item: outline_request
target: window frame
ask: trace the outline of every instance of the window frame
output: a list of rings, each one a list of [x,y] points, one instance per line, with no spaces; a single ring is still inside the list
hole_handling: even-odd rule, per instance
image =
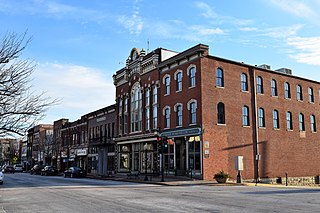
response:
[[[261,76],[257,76],[256,79],[256,86],[257,94],[264,94],[263,85],[263,78]]]
[[[296,85],[297,99],[299,101],[303,101],[303,99],[302,86],[299,84]]]
[[[248,127],[249,125],[250,127],[249,107],[245,105],[243,106],[242,107],[242,126]]]
[[[285,82],[284,85],[284,97],[287,99],[291,99],[291,92],[290,83],[289,82]]]
[[[277,97],[278,95],[277,85],[277,81],[275,79],[271,79],[271,96],[273,97]]]
[[[246,91],[247,93],[248,89],[248,78],[246,73],[241,73],[241,91]]]
[[[303,113],[299,113],[299,131],[303,131],[301,132],[305,131],[305,127],[304,114]]]
[[[216,70],[216,87],[224,87],[224,72],[222,68],[218,67]]]
[[[219,102],[217,105],[217,123],[220,124],[226,124],[225,119],[225,104],[223,102]]]
[[[280,129],[279,114],[278,110],[274,109],[273,112],[273,128],[276,129]]]
[[[264,108],[260,107],[258,110],[258,126],[259,128],[263,128],[267,127],[265,125],[265,115]]]
[[[317,131],[316,123],[316,119],[315,115],[311,114],[313,115],[310,115],[310,121],[311,131],[312,133],[316,133]]]

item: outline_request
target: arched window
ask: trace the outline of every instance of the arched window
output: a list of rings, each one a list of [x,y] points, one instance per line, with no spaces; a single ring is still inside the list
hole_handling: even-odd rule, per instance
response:
[[[224,77],[223,70],[221,68],[217,68],[216,73],[216,86],[219,87],[224,87]]]
[[[182,71],[178,71],[175,73],[175,77],[174,75],[176,82],[176,91],[179,92],[177,91],[182,91]]]
[[[297,92],[297,100],[302,101],[303,99],[302,91],[302,87],[299,85],[296,86]]]
[[[279,114],[277,110],[273,110],[273,125],[274,129],[279,129],[280,127],[279,118]]]
[[[164,117],[164,128],[170,128],[170,107],[166,106],[164,109],[163,113]]]
[[[137,83],[132,87],[131,94],[131,132],[141,131],[142,125],[142,94],[141,89],[139,83]]]
[[[148,87],[145,92],[145,103],[146,107],[149,106],[150,106],[150,90]]]
[[[314,97],[313,88],[309,87],[308,89],[309,101],[310,103],[314,103]]]
[[[164,78],[163,82],[164,86],[164,95],[169,95],[170,93],[170,76],[168,75],[167,74]]]
[[[250,126],[249,117],[249,108],[247,106],[243,106],[242,109],[242,125],[245,126]]]
[[[299,115],[299,130],[301,131],[305,131],[305,127],[304,116],[301,112]]]
[[[220,102],[219,102],[217,106],[217,120],[218,124],[225,124],[225,108],[224,103]]]
[[[176,126],[182,126],[182,104],[177,104],[175,105],[176,119]]]
[[[290,84],[287,82],[285,82],[284,85],[285,98],[288,99],[292,98],[291,97]]]
[[[241,90],[244,91],[248,91],[248,82],[247,75],[244,73],[242,73],[241,76]]]
[[[317,130],[316,129],[316,119],[314,115],[311,115],[310,118],[311,130],[314,134]]]
[[[257,86],[256,90],[257,88],[257,93],[259,94],[263,94],[263,80],[261,76],[257,76],[259,77],[256,77],[256,88]]]
[[[187,107],[188,107],[189,112],[190,124],[196,124],[196,117],[197,101],[195,100],[190,100],[188,103]]]
[[[189,87],[195,87],[196,85],[196,69],[194,65],[193,65],[188,69],[189,81]]]
[[[271,96],[278,96],[277,89],[277,84],[276,80],[272,79],[271,82]]]
[[[289,111],[287,111],[286,116],[287,130],[292,130],[293,129],[292,120],[292,113]]]
[[[265,120],[264,109],[263,108],[259,108],[258,113],[259,128],[260,127],[265,127]]]

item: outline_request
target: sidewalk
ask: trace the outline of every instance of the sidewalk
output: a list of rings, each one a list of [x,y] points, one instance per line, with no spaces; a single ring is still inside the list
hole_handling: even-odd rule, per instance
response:
[[[280,184],[261,183],[255,184],[257,183],[248,182],[238,183],[232,182],[228,182],[224,184],[217,183],[215,180],[210,181],[206,180],[192,179],[188,177],[178,176],[165,176],[163,182],[161,181],[161,177],[152,177],[148,176],[148,180],[146,181],[144,180],[145,176],[142,174],[137,177],[129,177],[125,174],[118,174],[113,177],[90,176],[87,176],[87,178],[107,180],[122,181],[128,182],[132,182],[148,184],[153,184],[169,186],[177,186],[198,185],[221,186],[252,186],[266,187],[289,188],[313,188],[320,189],[320,185],[305,186],[295,185],[290,185],[288,186]]]

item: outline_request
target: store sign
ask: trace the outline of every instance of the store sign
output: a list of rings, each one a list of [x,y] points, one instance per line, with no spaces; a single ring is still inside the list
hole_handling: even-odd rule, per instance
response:
[[[89,150],[86,149],[78,149],[76,150],[77,156],[86,156],[87,155],[87,151]]]
[[[173,131],[165,132],[161,133],[161,137],[165,136],[169,138],[180,137],[185,136],[196,135],[200,135],[201,133],[201,129],[199,128],[192,128],[190,129],[177,130]]]

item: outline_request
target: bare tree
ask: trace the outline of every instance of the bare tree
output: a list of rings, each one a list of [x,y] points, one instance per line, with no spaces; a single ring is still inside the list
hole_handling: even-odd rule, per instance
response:
[[[16,33],[7,33],[0,41],[0,137],[12,135],[24,135],[26,131],[43,118],[49,107],[60,102],[56,99],[52,100],[50,97],[46,97],[44,92],[37,94],[32,90],[31,81],[31,75],[36,67],[35,62],[27,59],[19,59],[23,51],[31,41],[31,38],[27,38],[25,33],[20,35]]]

